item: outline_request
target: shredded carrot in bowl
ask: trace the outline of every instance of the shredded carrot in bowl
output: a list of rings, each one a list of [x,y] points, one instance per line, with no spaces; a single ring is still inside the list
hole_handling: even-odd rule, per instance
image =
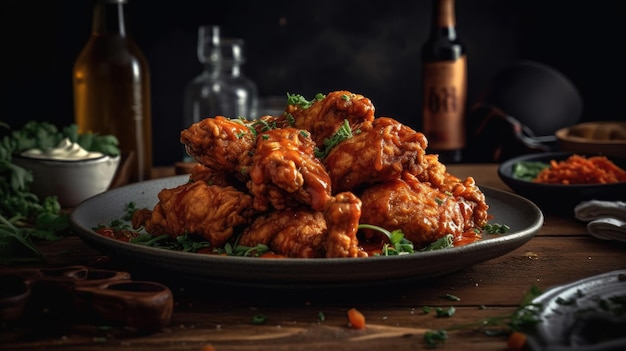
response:
[[[626,182],[626,171],[616,165],[605,156],[594,156],[586,158],[586,157],[575,154],[562,161],[550,160],[550,166],[540,172],[534,182],[540,183],[561,184],[605,184],[622,182]]]

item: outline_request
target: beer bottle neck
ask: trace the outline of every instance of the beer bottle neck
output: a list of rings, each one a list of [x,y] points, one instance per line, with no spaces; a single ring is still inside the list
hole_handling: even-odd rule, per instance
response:
[[[434,28],[453,28],[456,26],[455,9],[455,4],[454,0],[433,0],[432,17],[432,23]]]
[[[99,0],[94,7],[94,14],[92,30],[92,34],[105,35],[118,35],[122,37],[126,37],[125,6],[128,0]]]
[[[455,4],[454,0],[433,0],[431,28],[430,35],[432,39],[441,38],[446,38],[453,41],[457,39],[455,12]]]

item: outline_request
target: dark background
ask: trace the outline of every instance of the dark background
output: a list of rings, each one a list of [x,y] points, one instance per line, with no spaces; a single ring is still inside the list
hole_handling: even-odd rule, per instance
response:
[[[420,67],[420,47],[426,39],[430,24],[430,0],[379,1],[240,1],[171,1],[129,0],[129,31],[147,56],[151,71],[154,165],[170,165],[180,158],[179,134],[182,127],[182,92],[185,84],[202,71],[195,54],[197,27],[202,24],[221,25],[223,36],[244,38],[247,44],[248,61],[244,68],[244,73],[257,83],[261,96],[298,93],[311,98],[318,92],[348,90],[368,96],[375,104],[377,116],[391,116],[417,129],[421,126]],[[456,5],[459,36],[467,46],[469,71],[468,103],[475,101],[497,71],[518,60],[531,60],[549,65],[568,77],[583,97],[584,107],[580,120],[625,120],[623,79],[625,71],[623,13],[618,8],[618,1],[508,0],[458,0]],[[73,109],[71,77],[73,63],[90,34],[93,2],[88,0],[1,0],[0,27],[2,58],[0,120],[16,128],[28,120],[46,120],[61,126],[73,123]]]

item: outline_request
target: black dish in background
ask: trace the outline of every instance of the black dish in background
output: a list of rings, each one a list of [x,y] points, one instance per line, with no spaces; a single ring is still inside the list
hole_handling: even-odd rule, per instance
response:
[[[573,216],[575,206],[583,201],[593,200],[620,201],[626,200],[626,182],[610,184],[591,184],[587,185],[577,184],[572,185],[544,184],[517,179],[513,177],[514,164],[521,162],[543,162],[548,163],[552,160],[561,161],[574,154],[570,152],[548,152],[544,153],[530,154],[512,158],[500,164],[498,174],[502,181],[518,194],[530,200],[540,207],[542,211]],[[609,156],[608,158],[619,167],[626,169],[626,159]],[[596,156],[598,154],[590,154],[576,153],[585,157]]]

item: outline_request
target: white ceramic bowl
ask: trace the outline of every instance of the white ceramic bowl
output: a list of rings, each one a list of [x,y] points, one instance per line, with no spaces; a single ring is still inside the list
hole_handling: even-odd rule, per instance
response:
[[[30,191],[42,199],[48,196],[56,196],[61,206],[65,208],[74,207],[88,198],[106,191],[110,186],[120,162],[120,156],[114,157],[104,156],[99,158],[87,160],[49,160],[18,156],[13,156],[13,163],[33,173],[33,182],[30,187]]]

